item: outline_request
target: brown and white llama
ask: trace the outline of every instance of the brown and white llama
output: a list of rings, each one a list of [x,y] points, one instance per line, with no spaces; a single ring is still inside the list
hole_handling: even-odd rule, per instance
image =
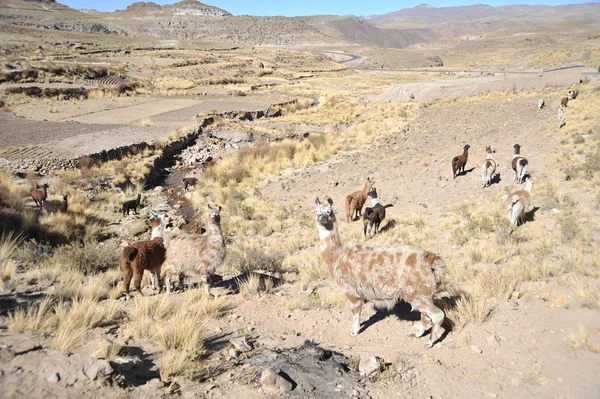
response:
[[[347,222],[349,223],[355,219],[355,217],[361,218],[362,213],[362,209],[366,201],[368,194],[371,189],[374,182],[367,177],[367,181],[364,186],[363,190],[356,191],[348,195],[347,195],[345,203],[346,211]]]
[[[134,287],[142,296],[141,286],[144,270],[150,271],[151,285],[153,289],[160,288],[160,282],[161,268],[166,258],[166,250],[162,236],[157,235],[163,233],[158,231],[162,225],[161,219],[151,219],[150,224],[152,227],[152,240],[147,240],[134,242],[123,249],[121,257],[121,263],[123,274],[124,293],[128,301],[129,297],[129,292],[132,276],[134,280]]]
[[[486,146],[486,159],[482,165],[482,189],[491,185],[492,178],[494,177],[497,165],[495,161],[492,157],[494,152],[490,146]]]
[[[41,208],[43,207],[43,203],[46,201],[47,197],[47,190],[49,187],[47,183],[43,184],[42,188],[31,191],[31,196],[34,200],[35,204]]]
[[[177,274],[182,285],[185,275],[195,274],[199,276],[204,284],[207,293],[210,295],[211,277],[222,264],[226,252],[224,236],[221,229],[220,220],[220,215],[221,207],[211,207],[209,204],[207,234],[197,234],[183,233],[176,235],[169,235],[165,236],[165,245],[167,249],[165,285],[168,293],[171,288],[170,280],[173,274]]]
[[[333,202],[330,198],[323,204],[316,198],[316,222],[320,238],[320,253],[329,279],[338,286],[350,302],[353,315],[352,336],[358,335],[360,328],[360,316],[363,305],[367,302],[371,302],[380,307],[392,308],[400,298],[410,303],[413,308],[421,312],[421,319],[416,325],[415,336],[420,337],[431,327],[431,335],[427,347],[433,346],[443,333],[442,323],[444,319],[444,312],[434,305],[433,298],[437,292],[438,286],[446,271],[445,263],[438,255],[422,249],[408,246],[400,246],[384,248],[372,248],[359,245],[342,246],[333,209]]]
[[[528,160],[520,155],[520,150],[521,146],[518,144],[514,144],[514,153],[512,163],[512,168],[515,174],[513,179],[519,183],[523,183],[528,173]]]
[[[527,178],[525,188],[524,190],[518,190],[510,194],[507,199],[506,202],[507,215],[512,225],[516,226],[524,221],[524,216],[531,203],[531,193],[534,182],[531,178]]]
[[[470,147],[470,145],[466,144],[463,148],[463,154],[460,155],[453,158],[452,161],[453,179],[462,173],[463,173],[468,159],[468,151]]]

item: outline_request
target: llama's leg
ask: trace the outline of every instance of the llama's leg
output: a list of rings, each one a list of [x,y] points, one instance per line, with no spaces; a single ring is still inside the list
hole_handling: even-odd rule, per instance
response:
[[[421,313],[421,320],[417,321],[415,324],[415,336],[418,338],[422,337],[425,333],[428,330],[432,327],[432,323],[428,316],[424,313]]]
[[[125,298],[128,300],[130,299],[129,293],[129,289],[133,273],[130,266],[129,268],[125,269],[124,272],[124,277],[123,281]]]
[[[157,292],[160,292],[160,286],[161,288],[160,279],[160,269],[158,269],[154,271],[154,273],[156,281],[156,288]]]
[[[352,330],[351,335],[353,336],[357,336],[360,330],[360,317],[362,309],[364,302],[362,299],[355,297],[351,295],[346,295],[350,302],[351,302],[350,306],[353,316]]]
[[[171,271],[169,270],[167,270],[165,277],[165,288],[167,293],[170,293],[171,291]]]
[[[213,296],[210,291],[211,285],[212,287],[211,281],[211,277],[210,275],[206,275],[201,277],[202,282],[204,286],[206,293],[209,297],[213,297]]]
[[[179,286],[182,292],[183,290],[184,292],[184,287],[185,277],[183,273],[179,273],[178,276],[179,282]]]
[[[135,269],[134,272],[134,288],[141,294],[139,295],[143,295],[142,289],[141,288],[141,284],[143,276],[143,269],[141,270]]]
[[[151,285],[151,287],[154,291],[155,287],[155,272],[151,270],[150,273]]]
[[[430,321],[432,325],[431,330],[431,335],[426,347],[431,348],[444,332],[442,325],[444,318],[444,312],[440,309],[435,306],[432,298],[428,297],[424,297],[419,300],[415,302],[414,306],[422,315],[425,314]],[[423,324],[423,321],[420,322]]]

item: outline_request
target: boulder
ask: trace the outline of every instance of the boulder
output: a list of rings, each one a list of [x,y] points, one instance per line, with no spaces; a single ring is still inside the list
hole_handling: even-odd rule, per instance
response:
[[[280,375],[270,368],[266,368],[262,373],[260,378],[260,382],[263,389],[267,393],[283,393],[292,391],[293,387],[292,383]]]

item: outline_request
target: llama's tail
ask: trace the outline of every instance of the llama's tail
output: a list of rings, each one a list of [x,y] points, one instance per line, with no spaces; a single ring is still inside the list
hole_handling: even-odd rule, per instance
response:
[[[123,270],[127,270],[131,268],[131,263],[135,257],[136,257],[138,252],[137,248],[136,248],[129,246],[123,249],[121,257],[121,265]]]
[[[384,209],[386,209],[390,207],[391,207],[395,206],[392,204],[388,204],[384,206]]]
[[[454,158],[452,161],[452,166],[453,176],[455,176],[456,172],[459,168],[459,162],[458,158]]]

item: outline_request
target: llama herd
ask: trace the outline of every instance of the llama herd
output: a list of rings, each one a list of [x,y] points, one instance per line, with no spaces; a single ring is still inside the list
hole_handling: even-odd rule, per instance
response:
[[[412,309],[421,312],[421,319],[415,323],[415,336],[420,337],[431,330],[426,347],[432,347],[440,338],[444,332],[442,325],[445,317],[444,312],[433,303],[446,272],[446,265],[439,255],[421,248],[409,246],[371,247],[360,244],[343,245],[338,230],[338,223],[333,210],[333,200],[329,198],[323,203],[317,198],[315,202],[315,219],[319,235],[321,258],[329,279],[339,288],[349,301],[353,317],[351,335],[358,335],[361,329],[360,320],[362,307],[369,301],[376,306],[391,309],[400,298],[410,304]],[[165,232],[165,221],[157,214],[151,211],[149,223],[152,228],[151,239],[132,243],[122,249],[121,262],[123,276],[124,294],[128,300],[132,278],[136,290],[142,295],[141,283],[144,270],[150,271],[152,289],[160,288],[160,279],[163,268],[165,277],[164,286],[167,293],[171,292],[171,279],[176,274],[182,288],[185,276],[195,275],[200,278],[210,296],[211,277],[222,264],[226,253],[225,239],[221,227],[221,208],[208,205],[206,234]],[[380,232],[380,226],[386,215],[386,209],[394,205],[381,205],[373,180],[368,178],[363,188],[348,195],[345,199],[346,219],[348,223],[362,218],[364,239],[371,238]],[[507,195],[505,202],[508,220],[515,226],[524,221],[525,213],[531,204],[531,194],[533,183],[528,173],[529,161],[521,153],[521,145],[514,144],[511,166],[514,173],[514,181],[526,186]],[[482,188],[490,187],[497,173],[498,165],[494,158],[496,151],[490,146],[485,146],[486,158],[481,165]],[[461,155],[454,157],[451,162],[453,180],[464,175],[469,156],[470,145],[465,144]],[[47,186],[30,192],[37,206],[42,207],[47,197]],[[142,199],[139,194],[137,198],[123,203],[122,211],[125,216],[132,210],[136,213]],[[189,177],[182,180],[185,192],[198,184],[198,178]],[[561,102],[561,107],[566,107],[569,100],[576,98],[577,92],[572,90]],[[363,209],[370,198],[370,205]]]

